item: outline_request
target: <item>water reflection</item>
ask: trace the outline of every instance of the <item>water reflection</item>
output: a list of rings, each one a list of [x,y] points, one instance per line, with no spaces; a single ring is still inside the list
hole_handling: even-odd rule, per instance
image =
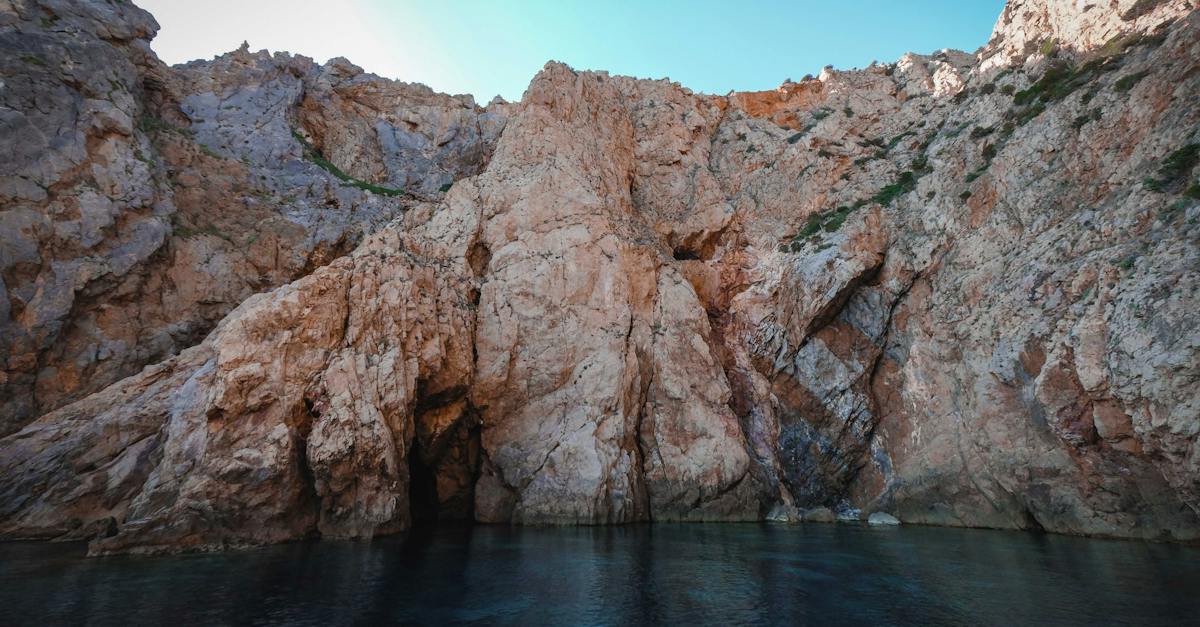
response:
[[[0,544],[0,624],[375,624],[379,623],[636,624],[1030,624],[1186,624],[1200,614],[1200,548],[1001,532],[912,527],[882,529],[840,525],[664,524],[651,526],[572,528],[461,527],[422,531],[369,543],[335,542],[300,543],[238,553],[160,557],[82,558],[82,545]]]

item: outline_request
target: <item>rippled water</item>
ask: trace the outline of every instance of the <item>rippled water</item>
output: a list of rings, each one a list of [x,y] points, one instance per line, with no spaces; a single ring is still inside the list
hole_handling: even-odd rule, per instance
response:
[[[1200,618],[1200,548],[1007,532],[914,527],[880,528],[838,525],[664,524],[603,528],[516,528],[483,526],[436,530],[365,542],[300,543],[234,553],[161,557],[84,558],[82,544],[0,543],[0,624],[369,624],[373,623],[644,624],[1002,624],[1195,624]]]

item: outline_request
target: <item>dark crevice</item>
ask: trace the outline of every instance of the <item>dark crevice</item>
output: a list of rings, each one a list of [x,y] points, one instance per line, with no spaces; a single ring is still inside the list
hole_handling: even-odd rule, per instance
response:
[[[315,399],[307,393],[303,399],[303,413],[294,421],[296,444],[297,471],[300,477],[299,484],[302,488],[301,501],[308,510],[312,512],[311,527],[306,534],[312,537],[320,536],[316,522],[320,520],[322,500],[317,490],[316,479],[308,458],[308,442],[313,426],[319,419],[326,405],[323,397]]]
[[[416,526],[449,521],[470,521],[474,519],[474,489],[481,475],[481,425],[478,412],[471,404],[463,401],[466,391],[465,386],[458,386],[435,394],[422,394],[415,411],[416,431],[408,450],[408,488],[411,523]],[[426,420],[426,412],[438,412],[449,408],[459,412],[453,423],[442,429],[431,426]],[[423,389],[426,384],[420,383],[418,389]],[[456,410],[449,406],[462,405]]]
[[[428,381],[423,379],[418,382],[417,394],[418,400],[414,409],[414,415],[419,415],[423,412],[447,406],[464,398],[467,393],[467,386],[460,385],[435,393],[426,392]]]
[[[1024,524],[1026,530],[1044,534],[1046,531],[1044,526],[1040,522],[1031,508],[1027,504],[1023,510]]]
[[[467,255],[467,261],[475,278],[482,278],[487,272],[492,256],[490,249],[485,243],[477,239],[470,249]]]
[[[415,439],[408,455],[409,467],[409,501],[412,523],[413,527],[428,525],[436,522],[438,518],[439,504],[436,481],[436,476],[432,468],[423,461],[419,443]]]
[[[689,260],[701,260],[702,258],[699,252],[682,246],[674,248],[673,253],[673,258],[678,261]]]

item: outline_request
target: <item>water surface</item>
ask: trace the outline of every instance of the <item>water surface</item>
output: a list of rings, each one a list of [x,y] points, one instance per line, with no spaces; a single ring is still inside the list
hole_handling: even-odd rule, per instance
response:
[[[1196,624],[1200,619],[1200,548],[1010,532],[919,527],[881,528],[841,525],[663,524],[597,528],[518,528],[483,526],[429,530],[367,542],[298,543],[233,553],[155,557],[84,558],[81,544],[0,543],[0,625],[93,624],[97,625],[470,623],[487,624],[865,624],[869,625]]]

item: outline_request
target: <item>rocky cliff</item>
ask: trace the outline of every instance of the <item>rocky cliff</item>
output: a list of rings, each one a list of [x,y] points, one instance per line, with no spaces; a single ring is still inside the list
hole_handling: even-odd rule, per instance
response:
[[[0,427],[0,537],[92,538],[93,553],[218,548],[311,536],[364,537],[406,529],[416,520],[470,519],[503,523],[597,524],[657,520],[855,519],[886,511],[907,522],[1178,540],[1200,539],[1200,109],[1200,14],[1191,0],[1010,1],[989,44],[973,55],[949,50],[783,84],[777,91],[702,96],[677,85],[546,65],[519,102],[487,105],[372,76],[341,59],[320,66],[305,58],[243,50],[169,69],[149,49],[153,18],[127,3],[73,0],[0,1],[0,142],[10,158],[0,165]]]

